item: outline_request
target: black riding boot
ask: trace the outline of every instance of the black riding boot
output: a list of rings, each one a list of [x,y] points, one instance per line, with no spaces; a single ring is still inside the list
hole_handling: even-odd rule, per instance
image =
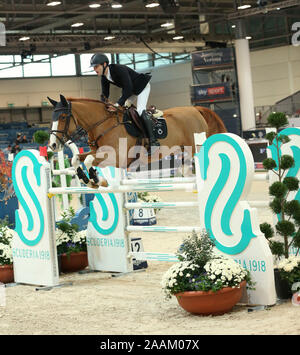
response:
[[[143,121],[146,128],[149,139],[149,148],[148,153],[151,153],[151,147],[153,147],[152,150],[152,152],[156,151],[160,145],[160,144],[157,140],[154,134],[154,126],[150,113],[149,115],[145,109],[142,113],[141,117]]]

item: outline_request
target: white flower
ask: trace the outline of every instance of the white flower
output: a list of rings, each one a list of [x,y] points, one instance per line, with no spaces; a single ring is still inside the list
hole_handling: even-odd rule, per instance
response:
[[[298,256],[293,256],[293,255],[288,258],[285,258],[279,261],[278,266],[277,264],[278,269],[282,269],[287,272],[291,272],[296,266],[297,268],[300,263],[300,257]]]

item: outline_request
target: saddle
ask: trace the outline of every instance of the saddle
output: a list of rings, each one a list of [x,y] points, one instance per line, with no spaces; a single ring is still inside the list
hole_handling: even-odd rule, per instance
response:
[[[132,105],[125,110],[123,117],[123,122],[128,134],[134,137],[141,138],[148,138],[147,132],[142,120],[139,115],[134,105]],[[163,112],[158,110],[157,110],[155,106],[151,106],[146,110],[151,114],[154,125],[154,134],[157,139],[163,139],[167,137],[167,125],[165,120],[163,116]]]

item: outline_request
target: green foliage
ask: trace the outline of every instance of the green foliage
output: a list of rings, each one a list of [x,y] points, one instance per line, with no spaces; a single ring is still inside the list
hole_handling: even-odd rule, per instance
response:
[[[282,183],[280,182],[275,182],[269,187],[269,191],[270,195],[274,196],[279,199],[284,197],[286,194],[288,190],[286,186]]]
[[[300,248],[300,229],[298,229],[298,231],[294,234],[293,239],[293,246],[297,248]]]
[[[287,170],[295,166],[295,162],[293,157],[286,154],[281,156],[281,146],[291,141],[287,135],[279,134],[279,129],[288,123],[285,113],[272,113],[268,118],[268,123],[276,129],[276,132],[269,132],[266,136],[269,142],[276,150],[276,155],[278,162],[270,158],[264,160],[263,165],[267,170],[271,170],[274,174],[278,176],[278,181],[274,182],[269,188],[269,194],[274,197],[269,206],[274,214],[278,214],[278,222],[275,227],[277,234],[283,238],[283,241],[275,241],[271,239],[274,233],[271,226],[266,223],[261,225],[261,230],[265,235],[269,242],[270,247],[273,254],[279,257],[283,256],[289,258],[289,248],[294,245],[299,251],[300,241],[299,233],[300,219],[300,205],[298,200],[288,200],[290,192],[299,190],[299,180],[295,177],[286,176]],[[292,241],[288,238],[292,237]]]
[[[86,243],[86,237],[85,235],[86,231],[79,231],[79,226],[76,224],[71,222],[75,215],[75,210],[71,206],[69,209],[61,213],[62,219],[57,225],[56,237],[57,251],[58,255],[65,253],[68,255],[75,252],[85,251],[87,250]]]
[[[272,159],[272,158],[268,158],[263,161],[263,165],[266,170],[270,170],[275,169],[277,165],[275,161],[275,160]]]
[[[265,139],[267,139],[269,143],[269,145],[271,145],[276,136],[276,132],[270,131],[272,132],[267,133],[265,137]]]
[[[291,139],[286,135],[281,134],[278,138],[278,141],[282,143],[283,144],[290,142]]]
[[[177,255],[180,261],[186,260],[195,262],[199,266],[203,268],[206,262],[212,258],[214,245],[215,245],[214,241],[210,238],[209,234],[206,230],[202,232],[199,237],[195,231],[193,231],[192,235],[185,239],[184,239],[182,244]]]
[[[288,123],[288,122],[287,118],[285,114],[280,112],[277,112],[270,114],[267,120],[270,126],[272,127],[276,127],[276,129],[278,129],[287,125]]]
[[[269,243],[270,249],[273,255],[274,255],[279,258],[280,256],[284,255],[285,250],[284,249],[284,244],[282,242],[276,241],[270,241]]]
[[[54,154],[53,152],[49,151],[47,151],[47,153],[48,161],[49,161],[53,158]]]
[[[38,143],[39,144],[44,144],[48,142],[50,136],[48,135],[50,134],[42,130],[38,130],[40,131],[36,131],[33,136],[34,140],[34,142]]]
[[[283,184],[287,186],[288,191],[297,191],[299,188],[299,180],[295,177],[285,177],[283,181]]]
[[[295,200],[293,200],[285,203],[284,207],[285,213],[289,216],[293,216],[291,217],[297,216],[297,214],[298,212],[300,216],[300,205],[299,201]]]
[[[274,232],[272,227],[269,223],[265,222],[261,224],[260,223],[260,228],[261,232],[265,235],[266,239],[272,238],[274,236]]]
[[[282,212],[282,199],[278,198],[274,198],[274,199],[269,205],[272,210],[275,214],[278,214]]]
[[[289,221],[285,220],[284,220],[277,222],[276,226],[275,226],[277,231],[280,235],[285,236],[287,237],[292,235],[295,231],[295,227],[293,223]]]
[[[3,219],[0,219],[0,265],[3,265],[12,264],[13,260],[12,253],[12,247],[11,247],[13,235],[11,234],[12,230],[8,227],[10,227],[10,224],[7,217]]]
[[[280,168],[284,170],[286,170],[294,166],[294,162],[295,164],[293,157],[288,155],[282,155],[280,161]]]

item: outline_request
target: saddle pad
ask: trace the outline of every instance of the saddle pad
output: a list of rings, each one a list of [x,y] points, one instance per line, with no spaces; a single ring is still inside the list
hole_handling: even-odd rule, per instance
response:
[[[144,135],[137,126],[135,122],[132,119],[127,109],[124,113],[123,118],[123,122],[125,126],[126,130],[128,134],[134,137],[145,137]],[[154,125],[155,123],[154,130],[154,134],[156,138],[157,139],[162,139],[166,138],[167,134],[167,125],[165,120],[162,116],[158,118],[154,119]]]

